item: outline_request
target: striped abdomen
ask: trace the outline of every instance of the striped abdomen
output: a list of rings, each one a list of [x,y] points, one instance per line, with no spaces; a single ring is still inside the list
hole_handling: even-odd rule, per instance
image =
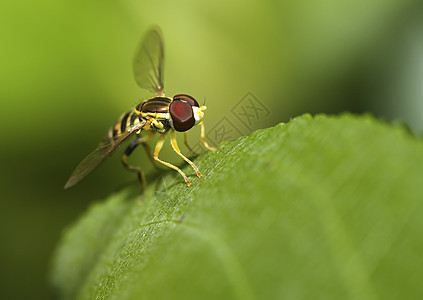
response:
[[[139,125],[143,121],[139,115],[138,115],[133,111],[132,111],[123,115],[113,126],[109,131],[107,135],[107,139],[111,139],[116,137],[124,133],[130,128],[135,125]]]

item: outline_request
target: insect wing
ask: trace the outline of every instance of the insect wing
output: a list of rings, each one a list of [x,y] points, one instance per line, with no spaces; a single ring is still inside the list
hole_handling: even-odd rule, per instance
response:
[[[65,186],[65,189],[69,188],[73,186],[83,179],[88,175],[103,162],[108,158],[128,139],[141,129],[145,124],[145,122],[128,128],[125,132],[110,139],[105,140],[78,165],[73,172],[70,177]]]
[[[154,27],[149,30],[137,49],[134,59],[133,66],[134,77],[138,85],[143,88],[155,93],[159,96],[163,96],[164,85],[163,80],[164,47],[162,35],[160,30],[158,27]]]

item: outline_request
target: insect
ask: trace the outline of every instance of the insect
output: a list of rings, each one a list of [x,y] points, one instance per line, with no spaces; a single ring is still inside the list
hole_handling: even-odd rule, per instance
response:
[[[137,174],[144,192],[146,187],[146,181],[141,168],[129,165],[127,159],[137,146],[143,145],[146,151],[151,155],[150,147],[145,143],[153,138],[156,134],[160,134],[154,150],[153,155],[154,160],[179,172],[183,177],[188,187],[191,184],[184,172],[178,167],[159,159],[159,154],[165,141],[166,134],[170,132],[170,140],[173,150],[194,169],[198,177],[202,176],[195,164],[180,152],[174,131],[184,132],[184,141],[190,150],[187,141],[187,131],[196,125],[201,125],[201,142],[208,150],[216,150],[207,144],[205,137],[205,131],[203,122],[204,112],[208,107],[199,105],[192,96],[185,94],[178,94],[172,97],[165,97],[163,79],[164,47],[161,31],[158,27],[152,27],[147,33],[136,51],[133,63],[133,69],[135,80],[140,87],[157,95],[140,103],[131,111],[123,115],[108,132],[105,138],[94,151],[89,154],[76,168],[65,185],[65,189],[73,186],[83,179],[108,158],[123,144],[133,136],[137,138],[129,144],[121,157],[121,161],[126,169]],[[147,136],[142,134],[148,132]]]

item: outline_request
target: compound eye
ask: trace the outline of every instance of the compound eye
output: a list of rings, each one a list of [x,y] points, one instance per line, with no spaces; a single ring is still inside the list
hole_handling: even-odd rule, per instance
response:
[[[177,94],[179,95],[175,95],[173,98],[174,101],[177,100],[185,101],[186,102],[192,106],[200,107],[197,101],[191,96],[186,94]]]
[[[190,104],[186,102],[179,100],[175,100],[170,104],[169,109],[170,115],[173,121],[173,125],[175,130],[181,132],[186,131],[193,127],[195,123],[195,120],[193,110]]]

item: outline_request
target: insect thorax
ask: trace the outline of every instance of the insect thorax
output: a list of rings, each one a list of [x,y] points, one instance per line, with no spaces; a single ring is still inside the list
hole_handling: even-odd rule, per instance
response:
[[[135,107],[134,112],[139,115],[142,119],[146,121],[146,126],[142,129],[146,130],[158,132],[163,133],[167,132],[171,127],[171,123],[172,121],[169,112],[169,106],[172,101],[172,98],[162,97],[155,97],[144,101]]]

